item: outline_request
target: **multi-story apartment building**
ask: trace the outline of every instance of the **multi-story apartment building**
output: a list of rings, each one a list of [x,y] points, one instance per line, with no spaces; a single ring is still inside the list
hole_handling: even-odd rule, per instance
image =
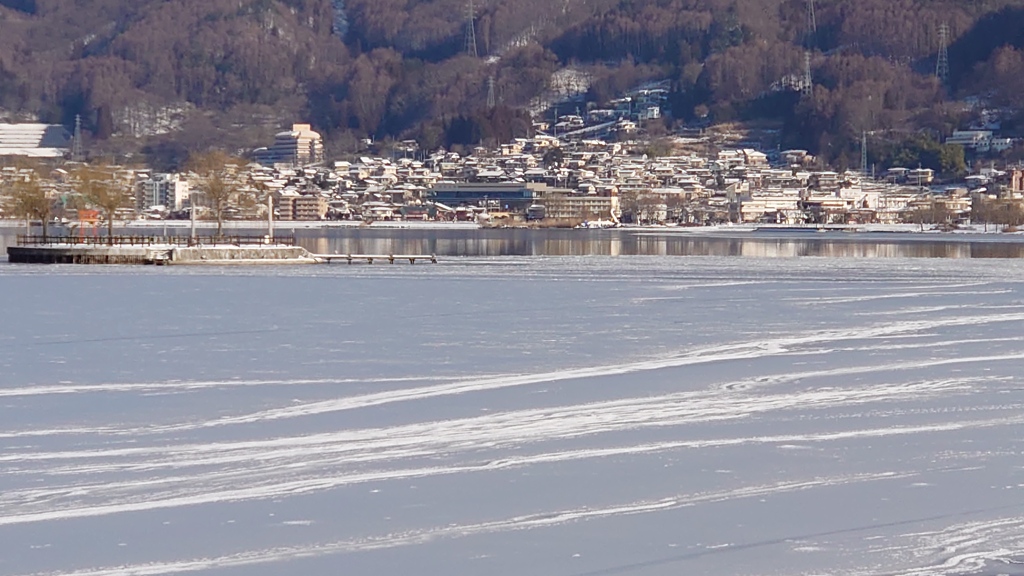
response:
[[[162,206],[173,211],[181,211],[190,198],[190,189],[189,182],[179,174],[157,174],[143,180],[139,183],[138,200],[137,205],[138,209],[143,210],[158,206]]]

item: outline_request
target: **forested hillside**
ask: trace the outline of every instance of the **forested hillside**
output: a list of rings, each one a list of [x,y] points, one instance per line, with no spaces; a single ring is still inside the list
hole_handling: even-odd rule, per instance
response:
[[[529,129],[524,109],[552,90],[552,75],[568,66],[589,80],[588,98],[598,103],[645,79],[671,79],[673,121],[771,118],[784,122],[783,141],[842,161],[862,132],[948,132],[968,114],[952,100],[982,94],[996,105],[1020,109],[1024,101],[1024,0],[816,0],[813,22],[802,0],[474,0],[477,58],[465,53],[468,0],[0,0],[0,106],[8,118],[38,118],[71,126],[79,113],[95,145],[143,149],[171,161],[189,150],[215,145],[242,148],[263,143],[275,129],[293,120],[310,119],[336,150],[353,147],[360,138],[416,137],[427,147],[483,138],[505,138]],[[944,84],[934,78],[940,25],[950,30],[950,77]],[[787,88],[803,74],[805,52],[809,52],[815,89],[809,98]],[[486,110],[487,78],[494,77],[498,108]]]

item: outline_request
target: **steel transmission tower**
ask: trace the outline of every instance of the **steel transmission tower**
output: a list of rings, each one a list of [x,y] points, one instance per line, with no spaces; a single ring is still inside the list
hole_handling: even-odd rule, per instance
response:
[[[813,46],[816,38],[816,30],[817,32],[814,0],[807,0],[806,12],[807,40],[808,47]]]
[[[81,162],[83,159],[82,138],[81,123],[81,116],[76,114],[75,126],[72,145],[72,161],[77,162]]]
[[[465,51],[467,55],[475,58],[479,56],[477,46],[474,21],[475,17],[475,13],[473,0],[469,0],[467,8],[467,19],[465,41]]]
[[[488,81],[487,107],[491,109],[495,108],[496,104],[495,89],[495,81],[493,75],[488,78]]]
[[[947,24],[943,23],[939,29],[939,50],[937,59],[935,76],[944,83],[948,80],[949,72],[948,49],[949,35],[949,28]]]
[[[801,85],[801,91],[804,96],[811,96],[813,93],[813,81],[811,73],[811,56],[810,52],[805,52],[804,57],[804,70],[803,79]]]

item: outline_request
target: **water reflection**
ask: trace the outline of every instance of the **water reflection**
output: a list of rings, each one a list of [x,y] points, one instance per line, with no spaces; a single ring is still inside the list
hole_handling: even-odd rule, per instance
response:
[[[1005,236],[968,237],[952,235],[866,234],[817,234],[813,237],[797,233],[790,235],[748,233],[734,236],[707,234],[661,234],[624,230],[602,231],[565,230],[336,230],[332,231],[299,231],[297,239],[299,244],[316,253],[433,254],[444,256],[581,256],[588,255],[735,256],[769,258],[786,257],[840,257],[1015,258],[1024,257],[1024,240],[1015,237]]]
[[[671,256],[735,256],[765,258],[819,257],[862,258],[891,257],[959,258],[1024,258],[1024,238],[1007,235],[931,235],[884,233],[836,233],[814,234],[767,232],[732,234],[667,232],[628,230],[563,230],[383,229],[345,228],[322,230],[295,230],[297,243],[315,254],[435,254],[441,256],[615,256],[626,255]],[[6,255],[6,246],[14,244],[18,229],[0,229],[0,255]]]

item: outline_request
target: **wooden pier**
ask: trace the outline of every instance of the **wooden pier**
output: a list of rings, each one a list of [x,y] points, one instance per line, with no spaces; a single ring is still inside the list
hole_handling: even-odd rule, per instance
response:
[[[368,264],[373,264],[375,260],[382,261],[386,260],[389,264],[393,264],[397,261],[407,261],[411,264],[415,264],[418,261],[428,261],[433,264],[437,264],[437,258],[435,254],[425,255],[392,254],[314,254],[311,256],[317,260],[330,264],[333,260],[344,260],[350,265],[356,262],[365,262]]]

